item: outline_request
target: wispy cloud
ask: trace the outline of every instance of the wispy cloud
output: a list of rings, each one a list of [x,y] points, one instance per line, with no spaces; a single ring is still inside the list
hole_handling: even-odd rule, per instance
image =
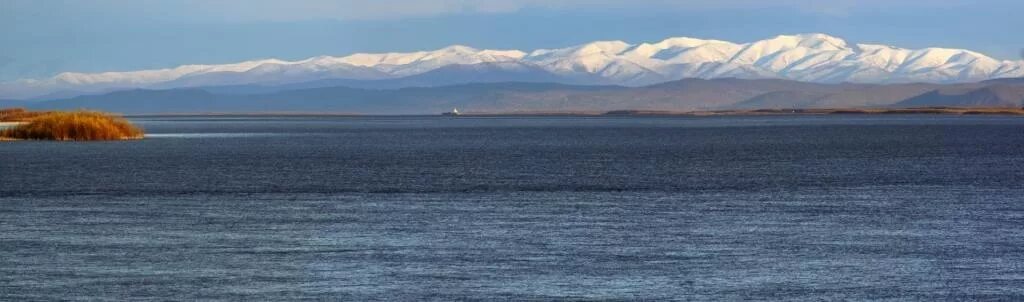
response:
[[[217,10],[229,10],[243,18],[259,19],[292,20],[312,18],[361,19],[396,18],[445,14],[490,13],[512,12],[524,9],[623,10],[649,11],[650,9],[676,11],[726,10],[752,10],[772,8],[830,15],[844,15],[857,10],[880,10],[919,7],[949,7],[977,5],[981,2],[1007,2],[1003,0],[904,0],[899,1],[883,0],[774,0],[770,1],[758,0],[563,0],[556,1],[548,0],[377,0],[373,1],[357,0],[313,0],[291,1],[261,0],[233,0],[212,2],[204,0],[187,0],[186,6],[211,8],[211,4]]]
[[[675,11],[785,9],[811,13],[841,16],[855,10],[883,10],[924,6],[928,7],[976,5],[980,2],[993,3],[1013,3],[1006,0],[904,0],[900,1],[880,0],[775,0],[771,1],[757,0],[499,0],[295,0],[288,1],[270,0],[116,0],[60,1],[4,0],[0,5],[0,19],[25,18],[52,15],[100,15],[113,14],[130,15],[142,18],[164,18],[223,22],[296,21],[320,19],[353,20],[376,20],[456,14],[503,13],[519,11],[524,9],[621,10],[647,11],[652,10]]]
[[[223,0],[219,1],[197,0],[183,0],[182,7],[192,11],[212,13],[227,18],[243,20],[255,20],[290,21],[308,19],[389,19],[447,14],[486,13],[514,12],[525,9],[624,10],[648,10],[653,9],[682,11],[756,9],[775,8],[830,15],[844,15],[855,10],[879,10],[920,6],[928,7],[978,5],[978,0],[904,0],[900,1],[882,0],[775,0],[771,1],[757,0],[564,0],[557,1],[545,0],[377,0],[373,1],[357,0],[311,0],[289,1],[265,0]],[[989,0],[984,2],[1000,2],[1005,0]]]

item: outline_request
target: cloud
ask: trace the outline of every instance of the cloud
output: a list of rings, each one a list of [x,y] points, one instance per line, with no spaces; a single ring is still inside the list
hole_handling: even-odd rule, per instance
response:
[[[281,22],[325,19],[348,20],[380,20],[455,14],[506,13],[529,9],[585,11],[589,10],[604,11],[670,12],[677,11],[786,9],[810,13],[833,15],[843,15],[855,10],[884,10],[919,7],[939,7],[969,5],[977,5],[976,0],[831,0],[827,1],[815,0],[625,0],[376,0],[294,0],[290,1],[266,0],[107,0],[55,1],[5,0],[0,3],[0,21],[6,17],[37,17],[73,15],[111,16],[125,18],[169,19],[178,21],[227,22],[257,22],[266,21]],[[1013,0],[987,0],[988,3],[1014,3]]]
[[[529,0],[377,0],[373,1],[357,0],[312,0],[290,1],[264,0],[223,0],[219,1],[197,0],[184,0],[183,7],[201,14],[205,13],[230,19],[270,21],[292,21],[308,19],[339,19],[348,20],[371,19],[391,19],[448,14],[503,13],[529,9],[572,10],[659,11],[744,10],[751,10],[775,8],[830,15],[843,15],[856,10],[871,10],[916,7],[937,7],[967,5],[977,5],[974,0],[905,0],[901,1],[881,0],[776,0],[772,1],[756,0]],[[997,3],[1004,0],[990,0]]]
[[[460,0],[426,0],[420,1],[398,0],[381,0],[371,1],[349,0],[332,1],[322,0],[289,1],[261,0],[230,0],[224,1],[186,0],[183,5],[188,9],[208,17],[223,16],[223,18],[241,21],[294,21],[314,19],[332,19],[349,20],[372,19],[398,19],[407,17],[424,16],[458,13],[487,13],[510,12],[520,9],[524,1],[509,1],[487,0],[478,1]]]
[[[319,0],[292,1],[286,2],[269,0],[236,0],[223,2],[235,10],[244,6],[252,17],[287,19],[291,20],[312,17],[347,19],[372,19],[471,13],[495,13],[512,12],[530,8],[537,9],[563,10],[636,11],[644,12],[730,10],[786,9],[808,13],[831,15],[843,15],[860,10],[884,10],[928,7],[933,8],[978,5],[977,0],[903,0],[899,1],[883,0],[745,0],[538,0],[378,0],[374,1],[356,0],[343,0],[339,1]],[[208,0],[189,0],[210,5]],[[1003,2],[1008,0],[987,0],[991,3]]]

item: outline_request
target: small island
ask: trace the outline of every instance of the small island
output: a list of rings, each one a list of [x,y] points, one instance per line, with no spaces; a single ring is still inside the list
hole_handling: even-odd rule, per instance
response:
[[[143,131],[122,117],[108,113],[93,111],[56,111],[34,112],[19,108],[12,109],[0,109],[0,122],[10,127],[0,127],[0,140],[41,140],[74,141],[122,140],[142,139],[144,135]]]

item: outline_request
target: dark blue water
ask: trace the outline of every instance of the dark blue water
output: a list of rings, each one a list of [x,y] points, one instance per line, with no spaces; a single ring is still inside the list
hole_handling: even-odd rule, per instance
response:
[[[813,300],[1022,300],[1024,289],[1024,119],[1007,117],[901,116],[780,116],[766,117],[636,118],[443,118],[439,117],[305,118],[137,118],[150,135],[143,141],[74,143],[18,142],[0,144],[0,300],[73,299],[378,300],[553,299]]]

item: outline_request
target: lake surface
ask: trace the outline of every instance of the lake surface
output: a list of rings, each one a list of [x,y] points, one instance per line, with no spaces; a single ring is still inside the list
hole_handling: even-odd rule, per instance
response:
[[[1024,118],[947,116],[849,116],[693,117],[514,117],[504,118],[366,117],[159,118],[133,119],[150,134],[142,141],[72,143],[40,142],[0,143],[0,300],[75,299],[374,300],[631,299],[730,300],[1024,300]]]

